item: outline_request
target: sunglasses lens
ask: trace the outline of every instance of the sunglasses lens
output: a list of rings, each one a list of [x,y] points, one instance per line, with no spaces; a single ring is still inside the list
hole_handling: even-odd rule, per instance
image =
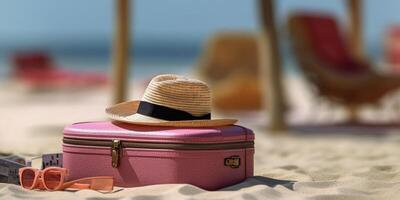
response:
[[[61,181],[61,171],[57,170],[49,170],[45,172],[43,176],[44,180],[45,183],[47,188],[51,189],[55,189],[60,185]]]
[[[21,184],[23,187],[28,188],[32,187],[32,186],[34,182],[35,176],[35,172],[33,170],[27,169],[23,171],[21,175],[21,182],[22,180]]]

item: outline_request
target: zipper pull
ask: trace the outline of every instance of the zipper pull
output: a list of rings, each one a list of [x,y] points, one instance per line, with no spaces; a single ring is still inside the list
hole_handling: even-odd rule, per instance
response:
[[[113,168],[117,168],[119,165],[121,149],[121,141],[119,140],[112,140],[111,157],[112,155],[112,163],[111,163]]]

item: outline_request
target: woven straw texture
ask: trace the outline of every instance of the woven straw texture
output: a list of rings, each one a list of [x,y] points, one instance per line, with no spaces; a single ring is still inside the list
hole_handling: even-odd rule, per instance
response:
[[[201,81],[177,75],[168,74],[164,75],[160,75],[153,78],[146,89],[142,99],[141,100],[151,103],[179,110],[185,111],[195,116],[200,116],[211,112],[211,91],[207,84]],[[203,127],[229,125],[235,124],[237,120],[233,119],[222,119],[200,120],[168,121],[147,116],[142,115],[136,112],[139,105],[140,101],[131,101],[118,104],[106,109],[106,112],[111,119],[124,122],[136,124],[158,126],[171,126],[194,127]]]

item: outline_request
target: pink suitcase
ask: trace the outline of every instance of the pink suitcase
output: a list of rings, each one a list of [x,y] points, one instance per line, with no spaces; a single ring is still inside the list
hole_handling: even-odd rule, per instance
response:
[[[63,150],[63,164],[69,171],[68,179],[74,179],[92,176],[114,176],[116,186],[130,187],[155,184],[182,183],[192,184],[205,189],[214,190],[240,182],[253,175],[254,134],[251,130],[237,125],[211,128],[182,128],[139,126],[116,122],[85,122],[70,125],[64,129]]]

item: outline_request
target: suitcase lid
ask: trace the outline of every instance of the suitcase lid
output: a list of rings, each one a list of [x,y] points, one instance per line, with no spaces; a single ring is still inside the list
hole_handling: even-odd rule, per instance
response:
[[[254,141],[254,135],[253,131],[244,127],[236,125],[218,127],[196,128],[159,127],[143,126],[123,123],[119,122],[102,121],[100,122],[85,122],[77,123],[64,127],[64,137],[82,139],[116,139],[124,141],[149,142],[162,143],[226,143],[250,141]]]

